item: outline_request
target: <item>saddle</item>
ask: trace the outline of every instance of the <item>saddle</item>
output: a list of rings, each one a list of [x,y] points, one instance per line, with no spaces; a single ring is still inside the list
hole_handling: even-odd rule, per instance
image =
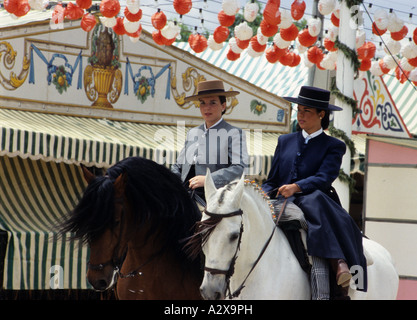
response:
[[[306,238],[308,226],[301,209],[291,202],[284,203],[282,200],[272,200],[274,206],[275,216],[279,218],[279,222],[275,221],[278,226],[284,233],[289,243],[291,248],[301,267],[307,274],[310,274],[311,268],[311,263],[307,253]]]

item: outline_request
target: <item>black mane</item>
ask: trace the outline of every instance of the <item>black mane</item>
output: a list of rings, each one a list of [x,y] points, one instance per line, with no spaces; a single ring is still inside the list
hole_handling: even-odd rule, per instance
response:
[[[131,157],[123,160],[108,169],[105,176],[96,177],[86,188],[82,198],[61,227],[61,233],[71,232],[77,238],[87,242],[99,236],[105,229],[112,227],[114,208],[114,192],[113,183],[120,174],[124,173],[126,178],[125,195],[134,215],[132,224],[138,228],[145,223],[149,226],[149,233],[160,232],[166,244],[172,246],[181,251],[184,244],[180,242],[192,234],[194,224],[201,219],[201,214],[193,200],[189,196],[180,179],[167,168],[152,161],[138,157]]]

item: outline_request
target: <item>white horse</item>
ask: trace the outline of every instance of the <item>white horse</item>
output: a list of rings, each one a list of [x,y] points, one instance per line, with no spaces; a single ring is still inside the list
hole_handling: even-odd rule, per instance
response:
[[[207,206],[202,217],[201,226],[211,226],[211,230],[204,231],[202,249],[205,256],[205,272],[200,291],[204,299],[222,299],[226,298],[249,299],[311,299],[310,285],[308,276],[301,268],[283,232],[278,228],[273,220],[270,202],[263,192],[257,187],[250,183],[245,183],[243,175],[239,182],[234,182],[217,190],[209,172],[206,174],[205,191]],[[390,255],[382,246],[370,240],[364,238],[363,242],[364,250],[368,263],[368,291],[364,292],[349,288],[349,296],[353,299],[396,299],[399,279]]]

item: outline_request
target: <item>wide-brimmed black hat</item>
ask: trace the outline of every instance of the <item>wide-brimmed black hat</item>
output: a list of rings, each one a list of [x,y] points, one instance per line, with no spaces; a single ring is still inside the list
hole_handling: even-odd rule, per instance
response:
[[[202,81],[197,84],[197,94],[192,96],[186,97],[184,100],[185,102],[199,100],[200,98],[212,96],[223,96],[228,97],[237,95],[240,92],[229,90],[230,91],[225,91],[223,81],[219,80],[210,80],[206,81]]]
[[[302,86],[299,93],[298,97],[282,97],[286,100],[303,106],[324,110],[335,111],[340,111],[344,109],[334,105],[329,104],[330,96],[330,91],[326,90],[320,88],[308,86]]]

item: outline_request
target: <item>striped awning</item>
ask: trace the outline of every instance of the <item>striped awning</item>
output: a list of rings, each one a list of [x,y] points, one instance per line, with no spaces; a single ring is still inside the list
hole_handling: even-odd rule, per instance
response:
[[[78,242],[67,241],[69,237],[58,238],[56,224],[59,219],[70,212],[81,196],[85,186],[79,164],[100,167],[105,169],[128,156],[141,156],[168,166],[175,162],[178,152],[183,147],[184,139],[177,146],[176,140],[182,133],[184,138],[188,128],[175,125],[156,125],[100,119],[76,117],[0,108],[0,198],[0,229],[5,230],[8,236],[3,279],[3,288],[17,290],[37,290],[54,288],[73,289],[84,289],[89,287],[85,277],[89,252],[87,247],[83,246]],[[251,130],[247,132],[247,143],[252,165],[248,174],[256,178],[265,178],[269,171],[277,140],[278,134]]]
[[[68,289],[84,289],[89,288],[86,278],[87,263],[89,252],[87,246],[82,246],[79,241],[68,241],[69,236],[58,237],[57,226],[58,221],[71,210],[79,198],[85,186],[81,171],[78,166],[61,163],[30,160],[19,157],[13,157],[1,156],[0,161],[0,228],[6,231],[8,236],[8,243],[6,249],[3,276],[3,288],[15,290]]]

